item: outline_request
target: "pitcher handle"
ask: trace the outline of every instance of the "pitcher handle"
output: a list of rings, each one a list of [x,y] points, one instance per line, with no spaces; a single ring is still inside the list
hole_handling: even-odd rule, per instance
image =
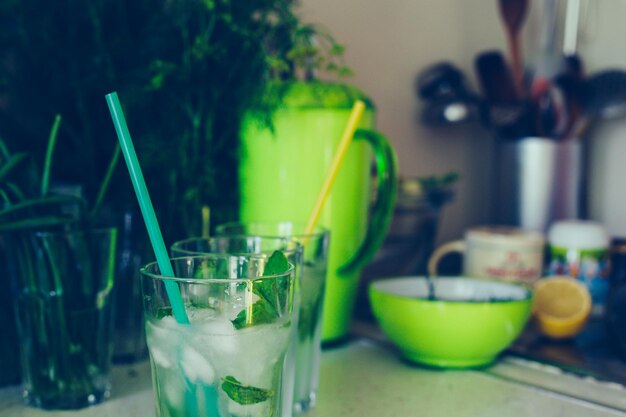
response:
[[[381,133],[371,130],[359,129],[355,132],[354,140],[365,140],[372,148],[375,160],[375,165],[378,185],[377,190],[377,196],[370,219],[369,225],[364,239],[353,257],[338,269],[339,274],[348,274],[358,271],[371,261],[386,237],[393,215],[396,198],[398,181],[397,176],[397,160],[395,152],[387,139]]]

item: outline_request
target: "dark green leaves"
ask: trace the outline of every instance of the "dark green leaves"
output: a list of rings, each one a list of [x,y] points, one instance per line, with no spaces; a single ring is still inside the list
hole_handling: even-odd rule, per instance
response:
[[[22,162],[27,158],[27,153],[17,153],[11,156],[10,156],[8,160],[4,163],[0,169],[0,181],[2,181]]]
[[[286,290],[279,285],[280,280],[274,279],[260,279],[250,283],[252,286],[252,292],[260,298],[252,305],[251,311],[246,309],[242,310],[232,322],[236,329],[240,329],[252,325],[265,324],[273,322],[279,315],[279,308],[278,303],[279,297],[279,293]],[[269,259],[265,267],[263,275],[264,277],[281,274],[285,273],[289,268],[289,264],[284,254],[280,251],[275,251]],[[247,316],[251,313],[251,317]]]
[[[56,216],[44,216],[30,219],[12,221],[9,223],[4,223],[0,222],[0,232],[13,231],[27,229],[40,229],[50,227],[62,226],[70,223],[74,220],[68,217]]]
[[[79,197],[48,194],[48,190],[50,178],[49,174],[53,150],[60,121],[60,116],[57,116],[50,134],[44,173],[40,177],[33,162],[26,153],[19,153],[11,154],[0,138],[0,232],[13,231],[27,229],[47,229],[61,227],[75,220],[70,213],[80,213],[84,203]],[[31,182],[30,178],[41,179],[41,186]]]
[[[269,276],[283,274],[289,269],[289,264],[287,259],[283,252],[279,251],[274,251],[270,257],[265,267],[264,271],[263,276]]]
[[[273,392],[264,389],[243,385],[235,378],[231,376],[227,376],[221,380],[223,380],[221,387],[232,400],[242,405],[248,405],[263,402],[273,396]]]
[[[289,269],[289,264],[284,254],[279,251],[274,251],[265,267],[263,275],[264,277],[283,274]],[[275,307],[278,288],[277,287],[277,279],[273,279],[269,280],[261,280],[254,284],[254,292],[273,306]]]
[[[460,174],[456,172],[450,172],[440,176],[430,176],[418,178],[420,183],[424,189],[431,189],[435,188],[442,187],[452,184],[458,181],[460,177]]]
[[[252,305],[251,315],[251,319],[248,323],[247,321],[249,310],[243,309],[232,322],[236,329],[241,329],[248,326],[263,324],[268,324],[272,322],[276,319],[277,315],[276,311],[271,304],[262,299],[260,299]]]
[[[280,30],[275,30],[268,33],[268,56],[266,60],[274,80],[296,80],[304,78],[305,81],[315,80],[315,71],[322,70],[339,77],[352,76],[352,71],[345,65],[344,58],[345,47],[337,42],[329,32],[317,25],[300,23],[297,19],[290,19],[287,26],[279,26]]]
[[[242,310],[232,322],[237,330],[248,326],[271,323],[279,316],[280,308],[279,303],[281,291],[288,291],[280,283],[281,279],[260,279],[247,284],[252,286],[252,292],[260,298],[248,309]],[[232,400],[242,405],[256,404],[267,400],[274,395],[272,391],[245,385],[232,376],[226,376],[223,380],[221,387]],[[283,274],[289,270],[290,265],[282,251],[275,251],[268,260],[263,273],[264,277]]]

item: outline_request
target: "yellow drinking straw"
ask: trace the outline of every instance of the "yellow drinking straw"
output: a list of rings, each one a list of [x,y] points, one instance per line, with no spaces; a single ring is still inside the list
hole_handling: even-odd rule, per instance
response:
[[[201,210],[201,216],[202,224],[201,228],[202,234],[200,235],[207,238],[210,234],[210,207],[207,205],[203,205],[202,209]]]
[[[309,235],[313,233],[319,219],[323,207],[339,171],[341,165],[346,154],[355,132],[358,124],[364,112],[365,104],[362,100],[357,100],[353,105],[349,119],[342,136],[335,155],[328,172],[327,176],[305,229],[305,235]]]

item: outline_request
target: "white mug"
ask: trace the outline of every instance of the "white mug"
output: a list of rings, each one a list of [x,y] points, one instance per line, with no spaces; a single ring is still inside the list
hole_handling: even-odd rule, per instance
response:
[[[449,242],[437,248],[431,256],[428,263],[428,271],[431,276],[436,276],[438,263],[443,256],[451,252],[458,252],[463,254],[463,273],[468,276],[480,278],[491,278],[531,284],[543,275],[543,264],[545,239],[543,234],[510,227],[490,226],[485,226],[468,229],[464,239]]]

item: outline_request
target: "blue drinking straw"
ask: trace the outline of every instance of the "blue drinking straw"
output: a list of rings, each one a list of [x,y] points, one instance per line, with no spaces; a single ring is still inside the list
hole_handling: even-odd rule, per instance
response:
[[[145,223],[161,274],[167,277],[175,277],[165,245],[138,160],[119,100],[116,91],[105,96],[122,150]],[[175,319],[179,324],[189,324],[179,288],[176,282],[165,280],[165,286]]]

